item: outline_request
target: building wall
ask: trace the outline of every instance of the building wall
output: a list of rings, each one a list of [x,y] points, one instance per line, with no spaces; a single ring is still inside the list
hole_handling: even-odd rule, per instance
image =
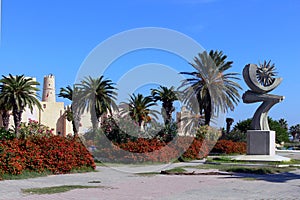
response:
[[[62,134],[64,135],[72,133],[72,127],[70,130],[70,126],[69,123],[72,123],[66,120],[64,116],[63,116],[65,111],[64,104],[63,102],[45,102],[43,101],[41,102],[43,110],[39,112],[39,116],[38,121],[42,124],[54,129],[55,134]]]
[[[40,102],[42,106],[43,110],[39,111],[37,107],[34,107],[32,114],[28,108],[23,112],[22,117],[22,122],[27,123],[30,119],[35,120],[51,129],[54,129],[54,134],[63,134],[61,135],[73,134],[72,125],[72,123],[66,120],[66,119],[63,115],[65,110],[64,107],[64,103],[62,102]],[[10,128],[13,129],[14,125],[13,116],[11,113],[10,122]],[[2,122],[2,118],[0,114],[0,124],[1,128],[3,126]]]
[[[91,117],[90,113],[88,112],[84,112],[81,116],[79,131],[80,134],[83,134],[87,132],[92,128]]]

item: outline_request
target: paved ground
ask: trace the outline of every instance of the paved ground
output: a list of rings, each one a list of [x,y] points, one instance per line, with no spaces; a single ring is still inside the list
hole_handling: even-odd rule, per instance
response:
[[[298,150],[277,150],[276,153],[278,155],[291,158],[294,159],[300,160],[300,151]]]
[[[177,163],[170,166],[163,165],[145,166],[114,166],[113,168],[105,167],[97,167],[98,172],[78,174],[56,175],[24,180],[16,180],[0,181],[0,199],[29,200],[38,199],[51,200],[79,199],[90,200],[97,199],[144,200],[159,199],[163,200],[190,199],[300,199],[300,170],[288,173],[277,175],[269,175],[259,176],[238,174],[232,175],[196,175],[192,176],[160,175],[142,176],[128,172],[155,171],[159,171],[164,168],[171,168],[182,165],[188,164]],[[39,187],[43,187],[65,185],[95,185],[104,186],[104,188],[74,190],[64,193],[49,195],[26,195],[21,192],[21,189]],[[197,165],[200,163],[190,163],[187,165]],[[100,181],[100,183],[90,183],[94,181]],[[208,170],[200,170],[203,172]]]

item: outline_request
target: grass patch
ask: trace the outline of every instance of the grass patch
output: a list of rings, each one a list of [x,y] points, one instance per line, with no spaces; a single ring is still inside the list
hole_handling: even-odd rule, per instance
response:
[[[187,166],[183,168],[188,168],[203,169],[214,169],[222,171],[224,171],[229,167],[224,165],[208,164],[201,164],[197,166]]]
[[[206,164],[201,164],[203,165],[194,166],[190,166],[190,168],[203,169],[215,169],[220,171],[233,172],[239,173],[258,174],[272,174],[288,172],[293,171],[297,168],[293,167],[280,167],[272,166],[268,167],[252,166],[234,166],[224,165]],[[189,167],[184,167],[187,168]]]
[[[142,176],[152,176],[160,174],[159,172],[144,172],[142,173],[136,173],[137,175]]]
[[[231,167],[225,170],[228,172],[244,173],[253,174],[260,174],[258,175],[271,174],[282,173],[291,171],[295,170],[295,168],[285,167],[285,168],[267,167]]]
[[[187,171],[182,167],[177,167],[172,169],[166,170],[165,171],[165,172],[172,173],[183,173]],[[160,172],[146,172],[144,173],[137,173],[137,175],[144,176],[152,176],[160,174]]]
[[[64,185],[62,186],[48,187],[42,188],[38,188],[22,189],[23,194],[24,193],[35,194],[50,194],[61,193],[76,189],[80,189],[97,188],[105,188],[102,186],[92,186],[74,185]]]
[[[256,161],[250,162],[252,161],[246,161],[232,160],[232,157],[228,156],[221,156],[217,157],[213,157],[209,158],[206,159],[206,163],[226,163],[243,164],[265,164],[273,166],[280,165],[287,165],[300,164],[300,160],[293,160],[293,159],[290,161],[275,162],[265,161],[266,162],[262,161],[260,162]]]
[[[209,162],[232,162],[231,158],[232,159],[233,158],[226,156],[222,156],[218,157],[208,158],[207,159],[206,161]]]
[[[165,172],[172,173],[183,173],[188,171],[186,170],[182,167],[177,167],[172,169],[166,170],[165,171]]]
[[[55,175],[50,171],[46,170],[42,172],[31,171],[29,170],[25,170],[22,172],[23,173],[18,175],[4,174],[0,175],[0,180],[16,180],[27,179],[31,178],[44,177],[50,175]],[[96,170],[95,170],[90,167],[81,167],[83,168],[73,169],[72,169],[70,173],[81,173],[92,172],[96,172]]]
[[[97,170],[92,169],[94,168],[88,167],[80,167],[82,168],[78,168],[72,169],[70,173],[81,173],[92,172],[96,172]]]
[[[21,174],[19,175],[3,174],[1,176],[2,180],[18,180],[32,178],[41,177],[43,177],[54,174],[50,171],[38,172],[26,170]]]

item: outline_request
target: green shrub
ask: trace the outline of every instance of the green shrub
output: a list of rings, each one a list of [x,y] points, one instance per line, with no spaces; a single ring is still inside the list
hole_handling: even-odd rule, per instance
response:
[[[232,131],[229,133],[225,135],[224,139],[226,140],[230,140],[234,142],[246,142],[247,138],[247,134],[243,132],[237,130],[233,130],[235,131]]]
[[[11,140],[15,138],[16,137],[15,133],[11,130],[5,130],[2,126],[0,129],[0,140]]]
[[[289,135],[288,130],[286,126],[280,123],[280,120],[274,120],[270,117],[268,117],[268,121],[270,129],[276,132],[276,143],[287,142],[289,141]],[[243,133],[245,133],[252,128],[250,128],[251,123],[251,119],[246,119],[248,120],[241,121],[237,123],[234,127],[233,131],[239,131]]]

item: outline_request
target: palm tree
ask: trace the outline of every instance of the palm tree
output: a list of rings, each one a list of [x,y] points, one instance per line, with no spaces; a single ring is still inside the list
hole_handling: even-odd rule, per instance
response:
[[[111,80],[107,79],[104,79],[104,75],[99,78],[92,78],[90,75],[89,77],[85,77],[83,81],[79,84],[78,85],[79,88],[82,92],[82,97],[85,101],[84,106],[88,112],[89,111],[91,115],[91,120],[93,128],[95,131],[98,127],[99,118],[104,114],[108,113],[112,115],[112,111],[113,109],[117,109],[117,106],[115,102],[117,94],[114,85]]]
[[[82,93],[78,87],[73,86],[73,88],[70,86],[65,87],[67,88],[60,88],[60,93],[57,95],[60,97],[65,98],[71,101],[72,101],[71,107],[68,107],[65,113],[66,116],[68,121],[72,121],[72,123],[74,135],[78,135],[80,121],[81,119],[81,115],[83,111],[83,100],[81,96],[82,94],[80,93]]]
[[[240,95],[239,94],[238,89],[242,89],[239,84],[232,80],[240,80],[236,77],[239,73],[224,73],[224,71],[232,67],[232,61],[226,61],[227,56],[223,55],[223,51],[215,51],[211,50],[209,54],[205,51],[203,53],[199,53],[197,57],[194,58],[194,62],[189,64],[197,71],[191,72],[181,72],[181,74],[189,75],[193,77],[183,80],[182,84],[179,88],[184,88],[183,93],[185,102],[193,101],[191,99],[197,99],[200,115],[204,114],[205,120],[205,124],[209,126],[212,116],[217,115],[219,111],[226,112],[229,110],[234,110],[234,106],[239,102]]]
[[[226,118],[226,134],[229,134],[232,123],[233,125],[234,119],[233,118]]]
[[[289,132],[290,130],[290,134],[293,136],[293,140],[295,140],[298,134],[299,136],[300,132],[300,124],[296,124],[298,125],[291,126]]]
[[[1,93],[0,94],[0,98],[2,102],[6,102],[7,104],[11,105],[13,117],[14,118],[15,132],[18,137],[18,128],[20,125],[22,118],[22,114],[26,107],[28,107],[32,113],[34,106],[37,106],[38,109],[42,109],[41,105],[38,99],[37,100],[37,96],[36,92],[40,90],[36,87],[39,83],[35,81],[31,78],[27,78],[23,75],[19,76],[12,76],[10,73],[8,77],[4,76],[3,77],[0,81],[1,85],[0,86]]]
[[[172,119],[172,112],[174,112],[175,108],[174,109],[173,102],[177,100],[178,100],[177,93],[175,90],[175,88],[173,86],[169,88],[162,86],[161,86],[157,89],[151,89],[151,94],[154,100],[154,102],[161,101],[162,103],[162,112],[161,112],[164,119],[165,125],[167,125],[171,123]]]
[[[285,119],[281,118],[282,119],[278,119],[280,120],[278,121],[281,127],[287,130],[288,130],[288,123]]]
[[[137,123],[138,123],[138,126],[142,128],[144,124],[151,121],[151,116],[157,119],[157,115],[158,111],[149,108],[156,105],[157,105],[149,95],[145,97],[141,94],[137,94],[139,95],[132,94],[134,95],[130,95],[129,103],[126,103],[122,102],[121,105],[123,114],[129,114],[130,117]]]

